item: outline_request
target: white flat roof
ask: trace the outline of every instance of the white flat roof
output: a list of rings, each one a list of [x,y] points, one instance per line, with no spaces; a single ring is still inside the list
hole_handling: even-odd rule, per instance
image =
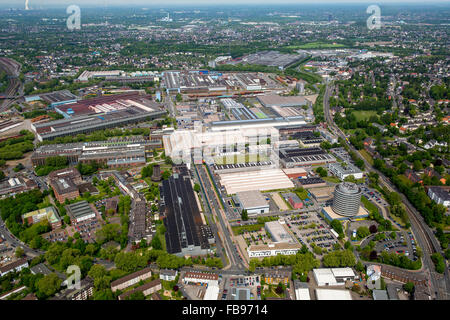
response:
[[[213,284],[209,284],[205,293],[204,299],[202,300],[218,300],[219,290],[219,286]]]
[[[355,274],[352,268],[347,267],[345,268],[332,268],[331,270],[335,277],[355,277]]]
[[[336,283],[336,281],[335,277],[332,272],[331,269],[327,268],[322,268],[320,269],[313,269],[313,272],[318,282],[323,283],[327,283],[332,284]]]
[[[244,191],[242,192],[238,192],[236,195],[238,198],[240,202],[243,209],[251,209],[265,207],[269,208],[269,205],[265,199],[265,197],[258,191]]]
[[[309,293],[309,289],[307,288],[299,288],[295,290],[296,301],[297,300],[311,300],[310,294]]]
[[[352,300],[350,292],[348,290],[328,289],[316,289],[316,294],[317,300]]]
[[[225,187],[227,194],[234,194],[238,192],[256,190],[262,191],[266,190],[283,189],[294,188],[294,184],[281,169],[260,169],[262,170],[257,170],[245,172],[227,173],[219,174],[221,185]]]

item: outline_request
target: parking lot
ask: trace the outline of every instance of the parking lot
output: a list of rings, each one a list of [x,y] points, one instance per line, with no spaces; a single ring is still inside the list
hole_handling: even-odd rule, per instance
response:
[[[313,243],[317,246],[326,249],[331,249],[337,241],[336,237],[331,233],[330,228],[323,218],[316,214],[312,213],[304,213],[300,214],[292,215],[287,219],[287,224],[290,229],[295,235],[300,243],[309,247],[310,248]]]
[[[50,242],[62,241],[63,242],[67,241],[68,237],[66,230],[58,229],[54,230],[52,230],[52,231],[42,235],[44,239],[45,239]]]
[[[362,195],[366,197],[368,199],[373,202],[375,202],[380,206],[388,207],[389,205],[382,197],[380,193],[376,190],[371,189],[362,184],[358,185],[361,187],[362,191]]]
[[[97,230],[101,228],[101,226],[100,222],[96,219],[88,219],[90,220],[83,221],[79,223],[73,224],[71,227],[67,228],[67,229],[69,236],[73,236],[77,231],[80,234],[82,239],[86,242],[92,243],[95,242],[95,234]]]
[[[391,236],[391,232],[385,232],[385,239],[377,241],[375,246],[375,250],[379,253],[386,251],[392,253],[403,254],[415,262],[418,259],[417,254],[417,249],[415,240],[413,236],[410,232],[403,232],[399,231],[395,232],[396,236],[395,239]],[[366,245],[372,240],[373,240],[376,235],[377,234],[373,234],[363,241],[361,245],[362,249]]]

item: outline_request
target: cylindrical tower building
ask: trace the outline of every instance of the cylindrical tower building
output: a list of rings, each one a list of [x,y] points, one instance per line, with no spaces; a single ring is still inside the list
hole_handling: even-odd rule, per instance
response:
[[[362,192],[360,187],[353,183],[348,182],[344,182],[337,185],[334,192],[334,197],[332,207],[333,211],[337,214],[344,216],[351,217],[357,215],[359,211],[361,196]]]

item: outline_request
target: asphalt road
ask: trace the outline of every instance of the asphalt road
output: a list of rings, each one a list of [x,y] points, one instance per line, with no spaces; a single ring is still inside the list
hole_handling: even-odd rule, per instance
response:
[[[206,190],[207,199],[212,209],[213,213],[215,213],[215,218],[219,220],[219,224],[217,224],[219,235],[221,235],[220,239],[224,241],[224,246],[231,264],[230,268],[231,270],[240,271],[245,270],[246,268],[243,262],[243,259],[238,252],[237,246],[233,242],[231,238],[231,228],[228,223],[224,218],[225,214],[219,202],[218,197],[210,180],[207,172],[203,165],[196,166],[203,188]]]
[[[380,178],[379,181],[384,185],[392,192],[398,193],[401,197],[403,202],[407,208],[407,212],[411,222],[411,229],[415,236],[419,245],[423,251],[423,256],[422,260],[425,268],[430,276],[430,280],[429,284],[431,292],[431,296],[439,300],[450,300],[450,278],[448,268],[446,268],[443,276],[435,272],[434,264],[430,257],[435,252],[443,253],[439,243],[435,237],[431,229],[427,226],[419,212],[413,207],[404,194],[400,193],[395,186],[391,184],[387,177],[373,167],[348,141],[346,136],[335,124],[330,112],[329,101],[333,88],[327,84],[323,102],[324,108],[324,116],[331,130],[337,135],[343,139],[344,143],[348,146],[350,150],[358,154],[365,164],[366,170],[370,172],[377,172]]]
[[[19,247],[22,247],[26,255],[30,256],[31,257],[35,257],[39,255],[44,254],[44,251],[32,249],[30,248],[14,236],[7,228],[0,216],[0,236],[7,242],[15,249]]]

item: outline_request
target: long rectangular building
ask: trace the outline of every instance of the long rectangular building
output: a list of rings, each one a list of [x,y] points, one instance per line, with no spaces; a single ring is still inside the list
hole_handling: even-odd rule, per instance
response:
[[[320,148],[317,147],[313,148],[287,148],[279,150],[279,155],[281,164],[286,168],[290,168],[302,166],[318,165],[322,165],[336,162],[336,158],[326,152]]]
[[[39,141],[50,140],[60,137],[69,136],[74,136],[78,134],[84,134],[99,130],[110,128],[116,128],[128,124],[152,120],[164,116],[167,112],[148,100],[146,96],[140,96],[136,95],[132,96],[128,95],[123,96],[119,95],[114,97],[116,99],[111,101],[111,97],[102,97],[95,100],[87,100],[74,105],[67,105],[60,107],[60,111],[67,119],[53,121],[42,123],[37,123],[31,124],[32,129],[36,132]]]
[[[281,169],[261,169],[263,170],[258,170],[243,172],[227,173],[219,174],[220,178],[220,183],[226,190],[227,194],[236,194],[237,192],[257,190],[261,191],[265,190],[284,189],[294,188],[294,184],[292,182]]]
[[[165,235],[166,241],[167,252],[173,254],[180,256],[186,256],[184,255],[195,256],[208,254],[209,244],[201,234],[201,228],[203,222],[195,196],[187,167],[185,165],[177,167],[178,173],[174,173],[169,179],[163,181],[161,192],[161,211],[164,215],[164,222],[167,231]]]
[[[52,157],[59,156],[67,158],[69,164],[75,164],[79,162],[86,163],[95,162],[104,164],[110,167],[118,167],[145,164],[147,157],[152,155],[152,150],[163,147],[161,140],[144,140],[142,137],[137,139],[126,139],[90,142],[85,142],[65,144],[59,144],[43,145],[36,149],[31,158],[33,166],[45,165],[46,159]]]

